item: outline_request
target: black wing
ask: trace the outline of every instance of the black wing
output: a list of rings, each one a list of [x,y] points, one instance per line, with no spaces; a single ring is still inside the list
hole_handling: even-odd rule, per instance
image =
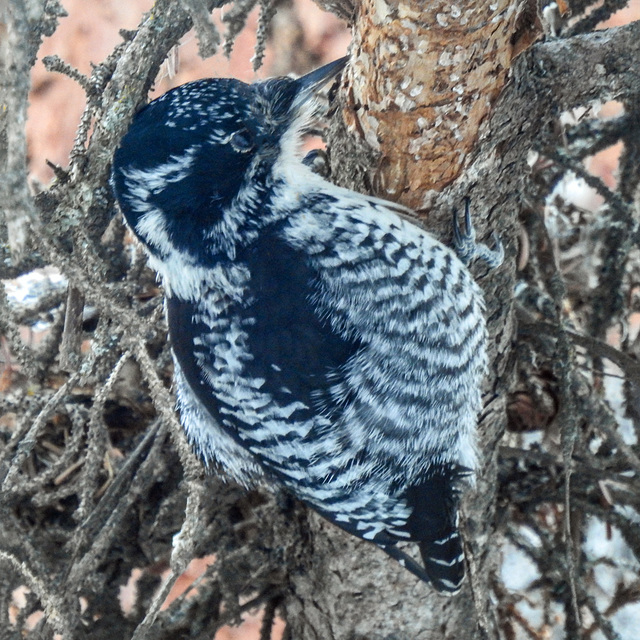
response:
[[[363,347],[357,336],[344,336],[333,329],[329,320],[319,316],[313,301],[315,290],[315,274],[302,255],[273,233],[265,234],[236,257],[234,263],[246,266],[251,276],[243,300],[227,306],[222,318],[217,318],[224,330],[226,320],[243,326],[242,351],[250,356],[242,360],[242,370],[238,375],[238,392],[245,380],[264,380],[259,392],[270,397],[274,405],[285,406],[295,400],[300,406],[291,417],[294,422],[312,421],[321,413],[329,415],[340,408],[329,390],[338,384],[347,361]],[[222,425],[234,439],[246,445],[250,428],[235,411],[233,417],[229,412],[232,408],[222,394],[216,394],[211,377],[204,369],[211,367],[216,375],[216,348],[229,337],[222,334],[202,345],[202,336],[211,336],[212,332],[206,309],[207,300],[187,301],[174,297],[167,297],[167,311],[172,347],[188,384],[217,422]],[[259,444],[266,448],[269,443],[263,441]],[[278,471],[268,462],[271,471]]]

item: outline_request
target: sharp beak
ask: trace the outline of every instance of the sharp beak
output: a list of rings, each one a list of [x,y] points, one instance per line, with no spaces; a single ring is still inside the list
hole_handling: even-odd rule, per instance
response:
[[[317,93],[317,91],[340,74],[346,65],[349,57],[343,57],[319,68],[299,78],[295,81],[298,87],[298,91],[293,104],[294,109],[305,103]]]

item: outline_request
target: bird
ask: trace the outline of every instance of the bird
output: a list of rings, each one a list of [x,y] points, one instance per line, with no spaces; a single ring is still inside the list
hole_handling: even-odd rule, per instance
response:
[[[323,113],[320,90],[340,77],[347,60],[343,57],[299,78],[277,77],[248,84],[233,78],[210,78],[183,84],[152,101],[137,112],[112,159],[111,186],[127,225],[142,244],[163,285],[180,421],[193,448],[208,469],[219,468],[246,488],[262,485],[290,494],[345,531],[373,543],[443,595],[458,593],[464,578],[464,553],[458,526],[459,494],[465,483],[472,483],[478,463],[477,424],[487,360],[483,294],[468,267],[479,256],[496,267],[504,255],[497,237],[495,250],[476,242],[467,200],[464,230],[453,215],[453,250],[434,237],[403,206],[335,185],[313,171],[302,150],[302,141]],[[405,551],[402,542],[417,543],[422,564]]]

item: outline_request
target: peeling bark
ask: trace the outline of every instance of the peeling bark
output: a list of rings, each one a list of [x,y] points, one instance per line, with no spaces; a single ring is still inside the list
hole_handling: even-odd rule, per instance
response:
[[[348,129],[363,140],[381,159],[373,169],[370,182],[374,192],[381,197],[401,202],[415,210],[427,209],[435,191],[440,191],[459,176],[470,153],[476,144],[481,123],[486,119],[506,80],[512,57],[512,40],[521,2],[503,0],[493,3],[464,0],[455,4],[445,0],[426,3],[416,0],[364,0],[359,8],[354,27],[354,40],[347,75],[347,95],[342,114]]]

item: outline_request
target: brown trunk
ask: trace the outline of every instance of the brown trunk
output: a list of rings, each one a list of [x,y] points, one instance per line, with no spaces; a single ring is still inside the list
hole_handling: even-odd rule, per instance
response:
[[[363,140],[381,159],[371,170],[371,184],[376,195],[402,203],[415,210],[428,208],[435,192],[441,191],[459,176],[470,153],[476,145],[481,123],[485,120],[504,84],[511,64],[513,38],[519,3],[511,0],[502,0],[492,3],[464,0],[455,4],[442,0],[426,3],[419,0],[380,2],[376,0],[364,0],[356,18],[343,117],[349,131]]]
[[[356,16],[351,59],[341,86],[340,109],[330,136],[332,177],[340,183],[421,210],[433,207],[450,238],[451,204],[467,194],[469,187],[461,184],[449,192],[441,193],[471,164],[470,159],[509,71],[518,4],[502,1],[494,4],[466,1],[459,4],[364,0]],[[492,527],[496,489],[495,442],[505,427],[506,363],[513,329],[510,308],[513,271],[508,262],[506,267],[481,280],[490,298],[492,373],[487,381],[480,450],[486,453],[486,462],[479,475],[477,491],[469,491],[464,508],[471,576],[460,595],[447,599],[419,581],[371,545],[354,539],[311,515],[314,561],[309,574],[292,578],[298,603],[287,606],[293,639],[380,640],[391,638],[423,640],[438,639],[465,640],[497,636],[487,585],[497,548]],[[494,152],[476,163],[475,173],[499,179],[504,170]],[[509,247],[509,226],[513,224],[512,211],[497,212],[490,224],[500,227],[503,242]],[[476,213],[483,214],[482,195],[472,194]],[[484,226],[475,218],[477,228]]]

